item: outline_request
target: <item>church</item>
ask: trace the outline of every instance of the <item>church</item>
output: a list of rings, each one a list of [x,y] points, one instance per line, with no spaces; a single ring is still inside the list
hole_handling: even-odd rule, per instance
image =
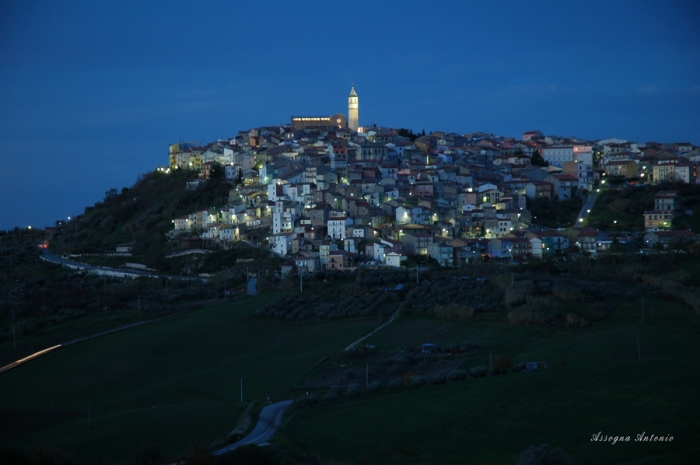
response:
[[[329,116],[292,116],[291,121],[292,129],[321,128],[319,127],[328,128],[332,127],[344,129],[347,128],[356,131],[358,130],[359,112],[359,99],[353,85],[348,98],[348,116],[339,113]]]

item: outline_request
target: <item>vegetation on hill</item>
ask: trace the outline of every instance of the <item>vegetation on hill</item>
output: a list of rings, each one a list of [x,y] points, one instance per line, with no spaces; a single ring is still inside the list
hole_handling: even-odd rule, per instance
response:
[[[113,252],[118,244],[132,243],[132,254],[142,257],[143,263],[158,269],[166,267],[164,256],[171,251],[165,234],[173,229],[174,219],[199,210],[224,206],[227,201],[231,184],[221,176],[214,176],[196,190],[186,190],[186,182],[196,179],[197,175],[194,171],[176,170],[169,173],[156,171],[140,176],[133,187],[120,190],[110,189],[106,194],[104,200],[86,208],[84,213],[66,223],[62,235],[50,246],[59,253],[66,254]]]
[[[578,198],[554,201],[543,198],[539,198],[528,202],[528,210],[532,213],[533,223],[539,226],[554,228],[564,228],[573,226],[582,206],[582,200]]]
[[[682,212],[674,216],[673,229],[690,229],[696,232],[700,232],[700,186],[681,183],[663,183],[655,185],[632,186],[616,189],[606,189],[601,192],[587,220],[586,225],[610,232],[644,232],[644,212],[655,208],[655,195],[662,190],[675,190],[679,192],[683,206]],[[685,211],[690,211],[693,215],[686,215]]]

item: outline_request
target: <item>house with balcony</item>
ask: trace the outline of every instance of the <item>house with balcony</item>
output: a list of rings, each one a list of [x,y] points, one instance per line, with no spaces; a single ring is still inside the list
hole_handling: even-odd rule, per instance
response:
[[[343,216],[335,216],[328,219],[327,228],[327,232],[328,236],[332,239],[337,239],[342,240],[346,239],[347,235],[347,228],[353,224],[353,219]]]
[[[338,250],[338,245],[329,241],[323,241],[319,246],[319,262],[321,267],[325,269],[329,259],[330,253]]]
[[[271,236],[273,240],[273,246],[272,250],[279,255],[284,257],[285,256],[292,253],[292,241],[297,237],[296,233],[279,233]]]
[[[555,198],[561,200],[574,198],[578,188],[578,179],[576,176],[569,174],[553,174],[544,179],[552,185],[552,190]]]
[[[428,245],[428,255],[432,258],[436,260],[441,266],[448,267],[452,267],[454,262],[454,248],[445,241],[436,241]]]
[[[341,271],[345,270],[349,268],[350,259],[349,258],[350,256],[348,252],[341,250],[339,250],[329,252],[328,262],[326,264],[326,269],[331,270],[336,270]]]
[[[548,182],[540,181],[529,181],[525,186],[525,195],[530,199],[537,199],[541,198],[552,199],[552,184]]]
[[[660,211],[664,211],[677,212],[682,210],[682,204],[680,196],[678,191],[659,191],[655,197],[655,210]]]
[[[644,217],[644,224],[646,232],[666,230],[670,230],[672,225],[673,213],[670,211],[652,210],[650,211],[645,211],[643,215]]]
[[[605,165],[604,169],[605,171],[605,175],[615,177],[623,177],[627,179],[635,178],[639,177],[639,170],[638,163],[634,160],[620,160],[616,161],[612,161]]]

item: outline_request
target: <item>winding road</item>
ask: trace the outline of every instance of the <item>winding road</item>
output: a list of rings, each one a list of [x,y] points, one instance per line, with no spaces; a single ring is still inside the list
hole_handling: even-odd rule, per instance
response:
[[[287,409],[292,404],[293,400],[284,400],[264,407],[261,411],[256,425],[251,433],[242,439],[230,445],[213,452],[213,455],[218,456],[231,451],[243,445],[252,444],[260,445],[269,441],[277,430],[281,425],[283,415]]]
[[[125,278],[149,277],[154,278],[164,277],[170,279],[175,279],[189,281],[197,281],[206,282],[207,278],[191,276],[176,276],[166,275],[143,271],[119,269],[100,266],[96,266],[64,258],[53,253],[47,249],[41,249],[41,259],[47,261],[74,269],[97,274],[103,274],[114,277]]]

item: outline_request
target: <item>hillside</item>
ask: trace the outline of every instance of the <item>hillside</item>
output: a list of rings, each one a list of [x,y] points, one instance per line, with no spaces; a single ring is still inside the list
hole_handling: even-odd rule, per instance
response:
[[[168,174],[156,171],[140,176],[134,186],[120,190],[112,189],[108,190],[103,201],[86,208],[83,214],[70,220],[63,228],[62,235],[55,241],[51,243],[51,248],[60,253],[83,254],[113,252],[118,244],[131,243],[133,248],[132,254],[141,258],[142,262],[157,269],[168,268],[164,261],[164,256],[171,251],[164,234],[173,229],[173,219],[199,209],[213,208],[224,205],[227,201],[231,184],[221,176],[213,176],[201,188],[194,190],[186,190],[186,182],[198,178],[194,171],[176,170]]]
[[[110,461],[140,463],[143,451],[158,451],[161,462],[176,459],[197,445],[204,461],[206,449],[220,446],[245,406],[254,400],[298,399],[273,443],[282,448],[256,454],[259,460],[280,450],[286,457],[314,457],[321,463],[461,463],[465,462],[511,464],[530,444],[550,443],[573,455],[577,463],[618,463],[623,456],[630,464],[643,464],[648,457],[664,458],[665,463],[682,463],[698,451],[693,441],[696,410],[692,398],[698,377],[686,368],[697,363],[698,319],[698,262],[691,257],[669,255],[625,257],[612,255],[601,258],[506,267],[485,262],[464,270],[424,269],[417,277],[409,270],[325,274],[305,283],[303,294],[295,290],[295,276],[279,280],[261,277],[263,289],[286,289],[172,318],[63,349],[3,374],[0,437],[29,452],[46,443],[83,464],[109,457]],[[634,436],[641,433],[675,436],[674,443],[620,445],[611,456],[610,444],[591,445],[590,437],[597,433]],[[348,344],[368,332],[400,305],[402,314],[393,323],[362,342],[358,351],[342,351]],[[525,362],[547,362],[532,372],[522,372]],[[240,402],[240,378],[244,383],[244,403]]]

